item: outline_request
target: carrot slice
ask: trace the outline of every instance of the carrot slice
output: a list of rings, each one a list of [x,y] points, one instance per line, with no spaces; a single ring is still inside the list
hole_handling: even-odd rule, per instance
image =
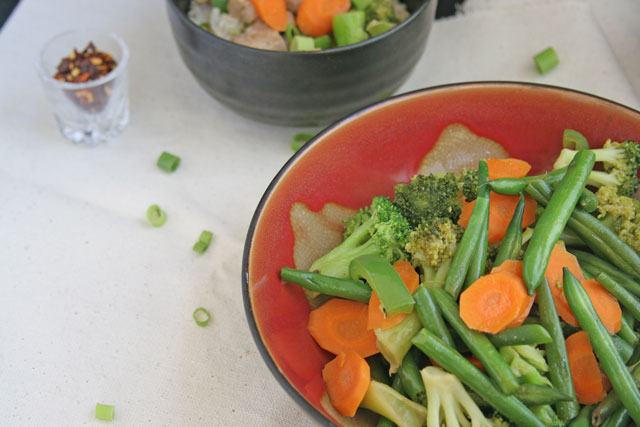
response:
[[[521,278],[510,272],[504,270],[483,276],[469,286],[460,296],[460,316],[467,326],[472,329],[493,334],[500,332],[519,317],[526,306],[530,305],[530,299],[525,286]]]
[[[368,313],[367,329],[371,329],[380,328],[384,330],[392,327],[402,322],[407,315],[402,313],[392,316],[387,316],[383,310],[380,300],[375,291],[372,290],[371,297],[369,302]],[[419,285],[419,275],[408,261],[401,260],[394,263],[393,267],[397,271],[410,292],[412,294]]]
[[[365,359],[356,352],[352,351],[340,353],[332,360],[326,364],[322,371],[323,378],[331,403],[334,407],[342,416],[349,417],[354,416],[366,392],[370,382],[370,368]]]
[[[281,32],[286,30],[288,23],[288,17],[287,13],[286,0],[251,0],[252,3],[259,17],[271,28],[276,31]]]
[[[350,9],[351,5],[350,0],[303,0],[299,7],[296,19],[297,26],[303,34],[313,37],[319,37],[328,34],[332,29],[334,15],[346,12]]]
[[[518,196],[509,196],[501,195],[491,192],[490,197],[489,232],[488,238],[490,243],[494,243],[502,241],[512,217],[513,217],[519,198]],[[523,217],[522,229],[535,222],[535,213],[537,205],[535,201],[529,196],[525,196],[525,209]],[[463,202],[462,207],[462,212],[458,222],[462,227],[466,228],[475,205],[475,200],[471,202]]]
[[[621,326],[621,309],[617,300],[606,291],[596,280],[590,279],[585,279],[576,257],[570,253],[564,248],[563,244],[559,242],[553,248],[545,274],[545,276],[549,282],[550,288],[558,314],[564,321],[573,326],[579,327],[579,324],[570,308],[564,292],[562,281],[563,274],[562,269],[566,266],[576,278],[580,281],[588,295],[598,315],[609,333],[614,334],[620,330]]]
[[[490,158],[485,160],[487,164],[489,173],[489,179],[491,180],[499,178],[521,178],[527,175],[531,168],[530,164],[523,160],[512,158],[501,159],[495,158]]]
[[[603,383],[603,377],[601,372],[586,331],[580,331],[568,337],[565,341],[569,364],[577,399],[582,404],[588,405],[597,403],[603,400],[606,395]]]
[[[507,271],[517,276],[522,280],[522,261],[508,259],[503,262],[500,266],[494,267],[491,271],[491,273],[502,271]],[[515,319],[509,324],[505,327],[508,328],[517,327],[522,325],[527,318],[529,314],[534,302],[536,297],[536,293],[534,291],[534,295],[528,297],[530,301],[522,306],[521,311]]]
[[[368,305],[360,302],[335,298],[328,301],[324,304],[310,313],[308,329],[320,347],[334,354],[350,351],[355,351],[363,357],[367,357],[379,352],[376,343],[376,336],[372,330],[367,330],[367,317]]]

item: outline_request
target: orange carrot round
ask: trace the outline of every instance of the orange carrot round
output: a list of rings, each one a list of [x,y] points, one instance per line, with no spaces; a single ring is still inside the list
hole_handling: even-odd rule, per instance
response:
[[[251,0],[252,3],[259,17],[271,28],[279,32],[285,31],[287,27],[289,19],[287,13],[286,0]]]
[[[355,351],[363,357],[367,357],[379,352],[376,343],[376,337],[373,331],[367,329],[368,305],[360,302],[335,298],[328,301],[324,304],[310,313],[308,329],[320,347],[334,354],[350,351]]]
[[[334,359],[327,363],[323,369],[322,374],[326,389],[330,400],[335,409],[343,416],[348,417],[354,416],[366,392],[370,382],[370,368],[365,359],[357,353],[353,351],[349,351],[338,354]]]
[[[530,164],[523,160],[513,158],[501,159],[495,158],[485,159],[489,172],[489,179],[491,180],[501,178],[521,178],[527,175],[531,168]]]
[[[494,267],[491,271],[491,273],[502,271],[508,271],[522,279],[522,261],[509,259],[503,262],[500,266]],[[533,296],[529,296],[529,301],[527,304],[523,304],[521,311],[515,319],[509,324],[505,327],[508,328],[517,327],[522,325],[529,315],[531,309],[535,300],[536,294],[535,291]]]
[[[483,276],[473,283],[460,294],[460,316],[469,328],[483,332],[495,334],[503,330],[520,316],[525,306],[529,305],[530,299],[525,286],[521,278],[505,270]]]
[[[513,217],[519,198],[518,196],[509,196],[501,195],[491,192],[490,197],[489,230],[488,238],[490,243],[494,243],[502,241],[512,217]],[[535,221],[535,212],[537,204],[531,197],[525,196],[525,210],[523,216],[522,229],[534,223]],[[463,202],[461,215],[459,219],[458,224],[465,228],[468,224],[476,200],[469,202]]]
[[[384,330],[392,327],[402,322],[407,315],[402,313],[392,316],[387,316],[383,309],[380,301],[375,291],[372,290],[371,297],[369,302],[368,313],[367,329],[373,329],[380,328]],[[393,264],[394,269],[398,272],[405,285],[412,294],[419,285],[419,276],[409,261],[400,260]]]
[[[338,14],[346,12],[350,9],[351,5],[350,0],[303,0],[299,7],[296,19],[297,26],[303,34],[313,37],[319,37],[327,34],[332,31],[333,17]]]
[[[589,405],[597,403],[603,400],[606,394],[604,389],[602,373],[601,372],[586,331],[580,331],[566,338],[566,343],[567,355],[577,399],[582,404]]]

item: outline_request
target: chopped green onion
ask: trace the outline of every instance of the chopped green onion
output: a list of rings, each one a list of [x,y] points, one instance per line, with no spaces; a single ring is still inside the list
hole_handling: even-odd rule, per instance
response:
[[[357,10],[335,15],[333,18],[333,33],[338,46],[344,46],[354,44],[368,39],[368,35],[364,29],[365,17],[365,12]]]
[[[549,71],[556,66],[559,62],[558,56],[555,50],[551,46],[535,56],[534,60],[536,67],[540,74],[544,74]]]
[[[291,24],[288,24],[285,30],[285,35],[288,42],[289,43],[291,43],[294,37],[295,36],[300,35],[300,32],[296,25],[289,23]]]
[[[166,213],[157,205],[152,205],[148,207],[146,214],[147,218],[151,225],[155,227],[159,227],[163,225],[166,221],[167,217]]]
[[[315,47],[314,39],[311,37],[299,35],[295,35],[292,40],[290,44],[290,51],[294,52],[299,51],[312,51]]]
[[[330,48],[332,44],[332,40],[330,36],[328,35],[324,35],[314,39],[314,43],[316,48],[322,50],[328,49]]]
[[[213,8],[217,8],[226,13],[228,10],[228,0],[211,0],[211,5]]]
[[[388,21],[383,21],[373,20],[368,23],[366,27],[366,31],[373,37],[383,33],[391,29],[397,25]]]
[[[579,132],[575,130],[571,129],[565,129],[563,135],[563,148],[567,148],[572,149],[577,151],[586,149],[590,149],[589,143],[585,137]]]
[[[355,9],[363,11],[371,4],[373,0],[351,0],[352,5]]]
[[[209,322],[211,317],[209,312],[204,308],[202,307],[198,307],[193,313],[193,317],[198,326],[204,327],[208,325]]]
[[[205,22],[204,22],[200,24],[200,27],[209,32],[211,32],[211,27],[209,23]]]
[[[310,133],[299,133],[295,135],[294,136],[291,143],[291,147],[294,152],[298,151],[302,146],[312,138],[314,137],[314,135]]]
[[[157,166],[162,169],[168,172],[174,172],[180,163],[180,157],[174,155],[167,152],[163,152],[160,156],[157,161]]]
[[[212,239],[212,232],[205,230],[201,232],[201,233],[198,241],[194,244],[192,249],[196,252],[200,254],[204,253],[208,248]]]
[[[108,421],[112,421],[114,417],[114,405],[104,405],[96,402],[95,415],[96,419]]]

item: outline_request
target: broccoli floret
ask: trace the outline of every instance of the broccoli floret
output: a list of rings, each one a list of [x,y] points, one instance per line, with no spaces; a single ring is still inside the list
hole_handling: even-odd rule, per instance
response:
[[[448,218],[435,218],[428,222],[420,224],[410,233],[405,249],[410,255],[411,264],[420,270],[422,275],[422,282],[430,286],[442,286],[445,280],[450,267],[451,261],[464,232],[463,228]]]
[[[485,270],[485,274],[489,274],[493,268],[500,246],[501,242],[497,242],[493,243],[489,243],[488,246],[486,263]]]
[[[425,421],[427,414],[427,410],[424,406],[412,401],[398,392],[388,385],[372,380],[371,380],[360,406],[370,410],[383,416],[400,426],[415,427],[421,427],[425,425]]]
[[[460,173],[459,181],[458,186],[459,186],[459,190],[465,198],[466,202],[471,202],[477,198],[478,188],[478,169],[463,169]]]
[[[608,185],[617,186],[619,195],[632,196],[638,188],[638,182],[637,174],[640,167],[640,146],[637,142],[631,141],[627,141],[620,143],[609,140],[604,144],[603,148],[590,150],[595,154],[595,162],[603,162],[605,171],[593,171],[589,178],[588,184],[597,187]],[[563,149],[560,155],[554,164],[554,168],[558,169],[569,165],[577,151],[568,149]]]
[[[427,395],[427,427],[440,427],[444,424],[448,426],[459,425],[465,425],[493,427],[494,425],[483,413],[473,400],[457,377],[434,366],[429,366],[421,370],[421,374],[425,387]]]
[[[364,208],[361,208],[358,212],[347,219],[344,222],[345,229],[344,234],[344,239],[348,238],[350,235],[362,225],[371,219],[371,212],[368,206]]]
[[[452,172],[446,174],[416,175],[407,183],[400,183],[394,187],[395,196],[394,203],[413,227],[436,218],[449,218],[456,224],[461,214],[461,205],[458,199],[458,180]]]
[[[640,254],[640,201],[633,198],[618,194],[617,186],[604,186],[599,188],[596,194],[598,201],[598,217],[602,218],[603,222],[610,223],[610,226],[620,239],[626,243]]]
[[[404,249],[411,229],[409,223],[402,215],[396,206],[386,197],[375,197],[369,207],[355,214],[356,218],[347,221],[348,237],[338,246],[319,258],[311,265],[310,270],[324,275],[341,278],[349,278],[348,270],[350,262],[361,255],[376,254],[383,256],[392,263],[400,259],[407,259],[407,255]]]
[[[381,21],[398,22],[392,2],[389,0],[374,0],[366,7],[365,12],[366,22],[369,22],[374,19]]]

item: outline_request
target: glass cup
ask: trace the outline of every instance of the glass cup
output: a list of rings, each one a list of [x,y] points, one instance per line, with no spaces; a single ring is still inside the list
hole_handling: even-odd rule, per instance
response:
[[[129,119],[129,110],[127,88],[128,83],[127,74],[129,51],[123,40],[115,34],[91,30],[65,32],[56,36],[46,43],[41,52],[38,63],[38,69],[46,94],[52,105],[59,129],[63,136],[75,143],[95,144],[119,135],[125,127]],[[79,83],[60,81],[54,78],[61,60],[71,55],[75,48],[81,53],[91,41],[97,50],[110,54],[117,63],[116,67],[105,75],[97,79]]]

